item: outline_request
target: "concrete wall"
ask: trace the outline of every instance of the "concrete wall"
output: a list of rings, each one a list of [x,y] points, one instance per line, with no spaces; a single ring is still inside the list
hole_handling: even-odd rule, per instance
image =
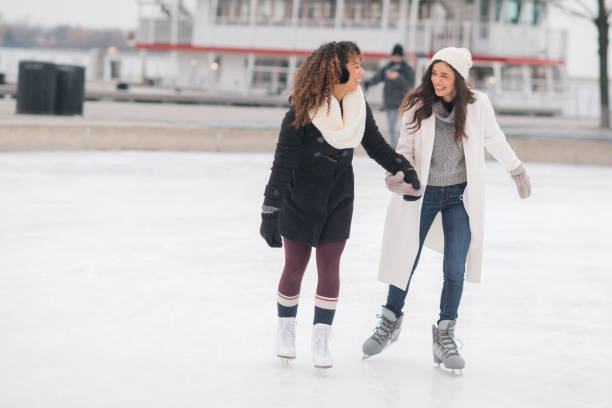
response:
[[[58,125],[54,126],[13,124],[3,126],[3,130],[0,134],[0,151],[48,151],[93,150],[143,150],[188,151],[246,152],[273,152],[278,138],[278,129],[238,129],[218,128],[110,125]],[[566,140],[539,138],[518,138],[508,137],[508,141],[519,157],[525,162],[540,162],[612,166],[612,143],[608,141],[574,140]],[[364,154],[363,148],[359,147],[356,153]]]

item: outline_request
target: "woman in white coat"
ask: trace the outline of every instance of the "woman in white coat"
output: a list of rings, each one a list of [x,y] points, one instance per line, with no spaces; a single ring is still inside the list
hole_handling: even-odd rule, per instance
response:
[[[401,134],[397,150],[412,163],[421,181],[421,189],[416,191],[402,180],[402,173],[386,177],[387,188],[399,195],[393,195],[387,212],[379,273],[380,280],[390,285],[386,305],[382,307],[381,319],[374,333],[363,345],[364,358],[380,353],[386,345],[398,339],[403,317],[402,310],[411,278],[417,265],[423,244],[444,253],[442,287],[439,321],[432,328],[434,362],[443,364],[448,369],[463,369],[465,364],[454,341],[454,330],[463,288],[464,277],[473,282],[479,282],[482,262],[484,211],[484,147],[508,171],[516,184],[521,198],[530,196],[530,181],[523,166],[509,145],[495,118],[494,111],[486,94],[468,88],[465,81],[472,63],[470,52],[464,48],[448,47],[437,52],[422,78],[420,86],[405,97],[400,110],[402,117]],[[416,201],[403,201],[401,195],[422,195],[424,199]]]

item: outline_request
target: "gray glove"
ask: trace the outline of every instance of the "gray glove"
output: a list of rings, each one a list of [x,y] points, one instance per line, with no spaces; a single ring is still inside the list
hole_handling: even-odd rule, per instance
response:
[[[399,171],[394,175],[389,174],[385,179],[385,183],[388,190],[392,192],[403,196],[406,195],[416,197],[422,196],[424,191],[424,187],[422,185],[419,189],[415,189],[410,183],[406,183],[403,172]]]
[[[511,177],[515,183],[518,191],[519,196],[523,199],[528,198],[531,194],[531,185],[529,176],[528,176],[524,167],[521,163],[517,168],[510,172]]]

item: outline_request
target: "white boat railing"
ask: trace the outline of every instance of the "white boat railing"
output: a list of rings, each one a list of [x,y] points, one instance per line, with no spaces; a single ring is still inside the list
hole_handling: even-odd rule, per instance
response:
[[[410,45],[409,36],[414,35],[415,53],[430,53],[447,46],[456,46],[469,48],[473,54],[512,57],[534,57],[561,60],[565,58],[566,40],[566,32],[529,25],[524,25],[462,21],[441,22],[430,20],[420,21],[414,27],[378,28],[373,21],[361,21],[355,26],[346,22],[327,19],[309,19],[299,18],[296,26],[285,25],[278,21],[274,24],[265,24],[263,20],[253,19],[252,25],[262,37],[275,39],[275,44],[268,44],[267,48],[302,49],[301,39],[312,30],[313,36],[318,37],[333,38],[349,36],[360,44],[358,28],[366,29],[362,35],[368,36],[375,32],[386,33],[385,37]],[[172,21],[167,19],[140,18],[137,40],[142,43],[172,43]],[[236,42],[235,46],[248,48],[257,47],[252,37],[243,35],[245,20],[216,17],[208,30],[223,30],[225,41],[229,38]],[[189,17],[184,17],[178,20],[177,44],[202,44],[194,35],[194,21]],[[380,44],[380,51],[386,52],[389,44]],[[231,36],[231,29],[240,31],[239,35]],[[297,29],[301,36],[293,35]]]
[[[510,57],[534,57],[561,60],[565,58],[567,36],[565,31],[548,29],[529,25],[515,25],[495,23],[449,22],[442,24],[431,21],[423,21],[418,23],[413,30],[409,26],[406,30],[407,36],[414,32],[416,52],[428,53],[448,46],[465,47],[470,49],[473,54]],[[409,43],[406,36],[405,43]]]
[[[159,18],[140,18],[137,33],[137,41],[141,43],[155,44],[157,43],[168,44],[172,44],[172,26],[173,22],[171,19]],[[178,25],[177,32],[177,38],[176,42],[179,44],[191,44],[193,39],[193,21],[191,17],[182,17],[177,20]]]

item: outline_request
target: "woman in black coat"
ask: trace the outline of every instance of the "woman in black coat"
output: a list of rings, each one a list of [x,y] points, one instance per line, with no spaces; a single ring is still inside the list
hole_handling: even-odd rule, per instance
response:
[[[265,190],[260,233],[271,247],[285,247],[285,264],[278,288],[278,311],[279,321],[276,350],[277,355],[285,360],[295,358],[295,320],[302,278],[310,257],[312,247],[316,247],[318,276],[312,344],[313,360],[316,367],[327,368],[332,366],[328,342],[339,291],[339,261],[349,235],[353,208],[354,188],[352,161],[354,148],[361,144],[369,155],[391,174],[402,172],[406,181],[416,189],[420,187],[416,173],[408,161],[387,144],[378,130],[370,108],[365,101],[360,85],[364,71],[361,67],[361,51],[354,42],[333,42],[322,45],[310,55],[297,72],[290,107],[282,123],[270,178]],[[405,196],[406,200],[419,198]]]

